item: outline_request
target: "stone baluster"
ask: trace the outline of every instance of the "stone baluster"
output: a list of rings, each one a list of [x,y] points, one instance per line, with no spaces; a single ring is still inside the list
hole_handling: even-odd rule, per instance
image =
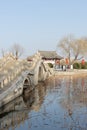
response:
[[[10,76],[9,74],[8,76],[8,82],[10,82],[11,81]]]
[[[8,81],[7,76],[4,80],[4,85],[7,85]]]
[[[0,88],[3,88],[3,79],[0,83]]]

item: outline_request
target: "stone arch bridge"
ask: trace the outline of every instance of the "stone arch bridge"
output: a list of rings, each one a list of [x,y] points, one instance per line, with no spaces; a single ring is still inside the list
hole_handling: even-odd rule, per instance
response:
[[[26,60],[15,60],[13,56],[10,53],[10,57],[9,55],[6,55],[4,58],[0,59],[0,107],[1,107],[5,104],[12,100],[23,93],[23,90],[29,88],[29,90],[32,90],[35,86],[36,85],[37,85],[39,81],[43,81],[51,75],[52,75],[52,71],[48,66],[47,64],[44,64],[40,56],[36,54],[35,56],[34,54],[33,61],[29,62]]]

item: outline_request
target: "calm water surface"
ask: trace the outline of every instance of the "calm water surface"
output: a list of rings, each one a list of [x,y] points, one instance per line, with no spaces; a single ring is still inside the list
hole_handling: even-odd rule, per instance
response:
[[[26,94],[23,96],[19,97],[5,106],[1,109],[0,110],[0,130],[87,130],[87,76],[83,76],[85,75],[77,77],[78,76],[60,76],[52,77],[45,82],[46,83],[41,83],[30,93]]]

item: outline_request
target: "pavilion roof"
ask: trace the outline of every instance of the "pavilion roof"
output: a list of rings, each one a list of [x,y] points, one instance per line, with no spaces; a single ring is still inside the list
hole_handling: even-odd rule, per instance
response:
[[[62,57],[55,52],[57,51],[40,51],[39,49],[38,53],[41,53],[39,54],[43,57],[41,58],[46,58],[51,59],[49,58],[53,59],[57,58],[58,59],[63,59],[63,57]]]

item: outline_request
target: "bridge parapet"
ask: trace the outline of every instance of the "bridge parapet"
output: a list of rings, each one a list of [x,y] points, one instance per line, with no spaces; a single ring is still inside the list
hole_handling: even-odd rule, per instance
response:
[[[32,87],[34,84],[34,86],[38,84],[39,81],[43,81],[49,76],[52,74],[51,70],[49,69],[47,65],[44,64],[40,55],[36,54],[33,58],[33,60],[34,61],[30,62],[26,60],[17,60],[13,59],[8,61],[10,62],[5,63],[5,65],[1,68],[0,73],[0,93],[3,95],[0,95],[2,98],[6,98],[4,97],[10,96],[7,98],[5,100],[7,103],[7,100],[13,99],[12,95],[16,96],[19,94],[21,94],[23,89],[23,85],[26,84],[24,85],[29,85],[29,80]],[[6,94],[2,94],[2,92],[3,92],[6,91]],[[9,92],[11,92],[13,93],[9,95],[11,96],[8,95]],[[20,86],[21,89],[20,90],[18,86]],[[25,83],[23,82],[25,79]],[[14,93],[15,90],[15,95]],[[12,88],[14,89],[11,89]]]
[[[24,60],[16,60],[12,61],[12,60],[4,66],[2,68],[0,71],[0,88],[4,88],[6,86],[16,78],[24,71],[29,70],[29,69],[32,65],[26,61]]]
[[[33,62],[32,63],[25,60],[12,60],[14,59],[9,60],[9,62],[3,66],[1,71],[0,72],[1,75],[3,75],[1,80],[0,81],[0,87],[2,88],[7,85],[20,75],[22,72],[23,71],[29,70],[30,72],[34,72],[35,76],[36,74],[35,79],[37,75],[37,79],[38,77],[39,66],[40,67],[42,62],[43,62],[40,55],[39,54],[35,54],[35,56],[33,58]],[[47,69],[46,65],[45,68]],[[46,70],[45,73],[47,73]]]

